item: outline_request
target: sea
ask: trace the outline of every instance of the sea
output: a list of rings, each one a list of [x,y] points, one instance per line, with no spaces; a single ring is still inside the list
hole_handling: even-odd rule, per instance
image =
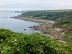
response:
[[[18,19],[10,18],[16,16],[17,16],[23,13],[11,11],[0,11],[0,28],[4,29],[8,29],[12,31],[13,32],[21,33],[28,34],[32,34],[37,32],[40,33],[42,32],[38,30],[33,30],[33,28],[29,28],[29,27],[34,26],[38,26],[39,24],[39,23],[28,21]]]

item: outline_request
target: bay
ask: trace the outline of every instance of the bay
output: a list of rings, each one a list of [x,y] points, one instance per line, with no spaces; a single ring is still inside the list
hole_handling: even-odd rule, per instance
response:
[[[27,34],[31,34],[37,32],[41,33],[41,32],[37,30],[38,31],[32,30],[32,29],[28,27],[33,26],[35,25],[35,26],[39,25],[39,23],[28,21],[17,19],[11,18],[11,17],[20,15],[21,14],[23,13],[18,13],[11,11],[0,11],[0,28],[7,29],[12,30],[10,31],[17,32]],[[25,29],[25,30],[24,31],[24,29]]]

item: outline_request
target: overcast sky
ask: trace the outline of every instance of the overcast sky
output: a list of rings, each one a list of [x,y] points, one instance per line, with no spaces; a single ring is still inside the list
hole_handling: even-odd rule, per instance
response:
[[[52,9],[50,10],[61,9],[72,9],[72,0],[0,0],[0,10],[49,10]]]

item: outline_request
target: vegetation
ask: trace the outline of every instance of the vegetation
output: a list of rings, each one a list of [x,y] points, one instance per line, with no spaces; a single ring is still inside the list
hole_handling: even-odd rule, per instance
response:
[[[60,19],[57,19],[55,25],[53,26],[59,26],[64,28],[68,28],[66,30],[66,36],[64,40],[64,41],[72,43],[72,14],[70,11],[71,14],[67,15]]]
[[[66,28],[67,28],[66,31],[66,36],[64,40],[68,42],[71,42],[72,44],[72,10],[61,10],[63,11],[59,10],[60,11],[56,10],[58,11],[53,11],[49,10],[51,11],[45,10],[41,11],[33,11],[24,13],[20,16],[32,18],[44,19],[47,20],[52,20],[57,22],[53,25],[55,26],[63,28],[61,27]]]
[[[65,17],[67,15],[72,15],[72,12],[56,12],[44,11],[32,11],[30,12],[26,12],[21,15],[21,16],[25,17],[34,18],[44,19],[53,20],[59,19]]]
[[[67,43],[60,42],[52,39],[47,36],[42,35],[38,33],[33,34],[29,35],[20,33],[11,32],[10,30],[4,29],[0,29],[0,54],[72,54],[72,45]]]

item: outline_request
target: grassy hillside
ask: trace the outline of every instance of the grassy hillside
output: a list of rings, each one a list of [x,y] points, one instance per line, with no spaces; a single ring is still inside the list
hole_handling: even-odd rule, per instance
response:
[[[8,30],[4,29],[0,29],[0,54],[72,54],[72,45],[67,43],[63,43],[52,39],[47,36],[42,35],[38,33],[33,34],[29,35],[25,34],[12,32]]]
[[[35,18],[44,19],[53,20],[60,19],[68,15],[72,15],[72,10],[71,12],[67,11],[66,12],[64,11],[65,12],[59,11],[61,12],[57,11],[30,11],[32,12],[27,12],[22,14],[21,16],[31,18]]]
[[[66,28],[67,28],[66,31],[66,36],[64,40],[68,42],[72,42],[72,10],[48,10],[50,11],[46,10],[42,10],[44,11],[34,11],[23,13],[21,16],[23,17],[34,18],[48,20],[52,20],[57,22],[54,24],[54,26],[59,27],[63,28],[61,27]]]

